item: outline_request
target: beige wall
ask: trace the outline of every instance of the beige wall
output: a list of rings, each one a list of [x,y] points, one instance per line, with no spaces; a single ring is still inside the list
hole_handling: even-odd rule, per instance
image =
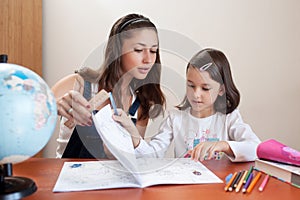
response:
[[[300,72],[300,53],[299,49],[300,43],[300,1],[296,0],[226,0],[228,1],[218,0],[207,1],[201,0],[181,1],[177,2],[169,0],[161,1],[157,0],[145,1],[132,0],[128,1],[96,0],[43,0],[43,72],[45,80],[51,86],[61,78],[81,66],[94,49],[100,46],[107,38],[108,33],[113,23],[120,17],[128,13],[135,12],[140,13],[148,17],[156,24],[159,29],[172,31],[174,36],[180,35],[185,39],[173,41],[176,43],[190,40],[201,47],[214,47],[222,50],[230,60],[234,77],[242,96],[240,109],[245,121],[249,123],[257,134],[263,140],[274,138],[300,151],[300,125],[298,116],[300,109],[299,99],[300,95],[300,80],[298,76]],[[184,79],[171,83],[169,78],[165,75],[167,70],[173,70],[184,78],[185,61],[189,58],[167,51],[162,52],[162,62],[167,67],[163,76],[163,82],[167,91],[170,84],[176,88],[182,88],[174,95],[180,98],[184,89]],[[56,145],[55,139],[57,132],[46,147],[45,156],[54,158]],[[164,35],[160,37],[162,45],[167,38]]]

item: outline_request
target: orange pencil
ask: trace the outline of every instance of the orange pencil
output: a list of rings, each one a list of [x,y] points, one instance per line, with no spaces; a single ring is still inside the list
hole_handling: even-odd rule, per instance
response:
[[[235,172],[225,187],[224,189],[226,192],[231,185],[235,178],[237,174],[237,172]]]
[[[240,181],[237,186],[235,190],[237,192],[239,192],[243,184],[245,178],[248,172],[248,170],[244,171],[244,173],[241,179],[240,180]]]
[[[250,193],[254,187],[255,185],[258,181],[261,176],[261,172],[258,172],[254,179],[253,180],[250,184],[248,188],[247,187],[247,192]]]

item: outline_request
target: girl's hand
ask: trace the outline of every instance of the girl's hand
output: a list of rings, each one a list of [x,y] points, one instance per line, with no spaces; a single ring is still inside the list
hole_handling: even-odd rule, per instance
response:
[[[106,155],[108,159],[115,160],[117,159],[113,156],[113,155],[108,149],[106,145],[103,143],[103,146],[105,154]]]
[[[58,115],[64,116],[65,117],[69,120],[75,121],[73,122],[77,124],[78,124],[82,126],[91,126],[92,124],[92,118],[91,114],[89,110],[90,106],[89,102],[82,96],[82,94],[77,91],[73,90],[71,90],[61,97],[57,99],[57,103]]]
[[[113,117],[112,118],[117,122],[121,124],[131,135],[134,147],[137,147],[140,141],[140,135],[138,130],[134,124],[129,116],[121,109],[117,109],[118,113],[118,115],[113,115]]]
[[[222,152],[226,153],[228,155],[232,156],[233,154],[233,153],[229,145],[226,141],[220,141],[216,142],[202,142],[197,145],[191,152],[191,159],[195,161],[199,161],[197,160],[203,161],[204,159],[207,160],[211,160],[214,156],[215,153]]]
[[[131,119],[125,112],[125,111],[121,109],[117,109],[118,115],[113,115],[113,119],[117,122],[120,123],[130,134],[132,131],[132,130],[136,129],[134,124]]]

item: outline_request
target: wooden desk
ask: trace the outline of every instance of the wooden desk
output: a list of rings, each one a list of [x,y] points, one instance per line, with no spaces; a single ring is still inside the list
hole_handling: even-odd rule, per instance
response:
[[[63,165],[64,161],[73,161],[75,160],[66,159],[32,158],[24,162],[14,165],[13,169],[14,176],[22,176],[30,178],[34,180],[38,188],[37,192],[23,199],[26,200],[45,200],[49,199],[53,200],[70,199],[74,200],[78,199],[82,200],[97,199],[118,199],[123,200],[128,199],[132,200],[139,199],[147,199],[151,200],[162,199],[181,199],[185,200],[202,199],[210,200],[243,199],[250,199],[257,200],[261,199],[266,200],[270,199],[275,200],[287,200],[300,199],[300,189],[297,188],[282,182],[274,178],[270,178],[268,184],[263,192],[259,192],[257,188],[262,179],[259,182],[250,194],[246,194],[233,192],[225,192],[224,189],[225,183],[221,184],[186,185],[167,185],[153,186],[140,189],[130,188],[89,191],[58,193],[53,193],[52,190],[56,182],[58,176]],[[254,164],[253,162],[243,163],[231,163],[228,159],[217,161],[204,161],[204,164],[220,178],[223,180],[229,174],[236,171],[247,169]]]

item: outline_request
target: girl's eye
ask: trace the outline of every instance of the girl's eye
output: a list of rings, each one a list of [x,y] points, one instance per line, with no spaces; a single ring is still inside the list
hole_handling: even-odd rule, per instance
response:
[[[195,86],[191,84],[187,84],[188,87],[194,88]]]
[[[211,89],[209,88],[202,88],[203,91],[209,91]]]

